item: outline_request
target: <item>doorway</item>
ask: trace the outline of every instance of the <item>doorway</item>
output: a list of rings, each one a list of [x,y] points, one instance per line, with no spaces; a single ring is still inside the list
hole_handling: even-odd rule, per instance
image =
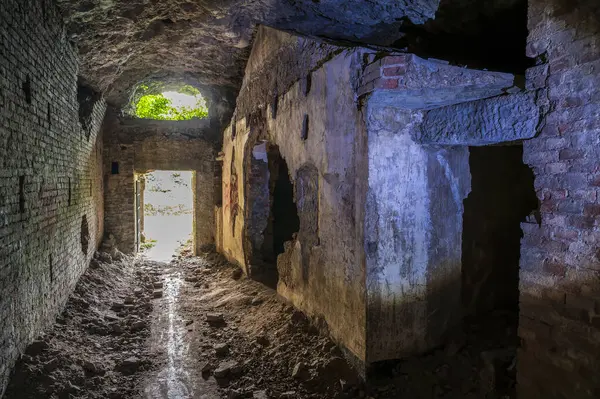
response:
[[[522,234],[521,223],[534,221],[539,204],[534,187],[534,175],[531,169],[523,163],[523,145],[500,145],[498,146],[469,147],[469,164],[471,172],[471,192],[464,201],[462,252],[462,302],[470,344],[481,349],[482,366],[480,373],[482,397],[513,396],[516,377],[514,362],[519,341],[517,333],[519,316],[519,266]]]
[[[469,147],[469,164],[472,178],[470,195],[464,200],[463,229],[462,271],[463,303],[466,313],[470,315],[484,314],[493,310],[500,309],[518,312],[518,297],[520,246],[522,236],[521,223],[539,206],[534,187],[534,176],[532,170],[522,162],[523,145],[504,145],[499,146]]]
[[[192,188],[193,172],[189,171],[157,170],[141,175],[143,190],[142,200],[143,218],[140,224],[141,240],[140,246],[145,256],[151,260],[166,262],[170,261],[177,253],[182,246],[193,246],[193,229],[194,195]]]
[[[285,243],[293,240],[300,229],[300,222],[297,208],[294,198],[294,186],[292,182],[286,161],[281,155],[277,146],[263,141],[253,146],[250,161],[249,189],[248,193],[249,213],[249,222],[247,226],[247,257],[250,261],[250,273],[251,277],[275,289],[279,280],[279,273],[277,267],[277,257],[285,251]]]

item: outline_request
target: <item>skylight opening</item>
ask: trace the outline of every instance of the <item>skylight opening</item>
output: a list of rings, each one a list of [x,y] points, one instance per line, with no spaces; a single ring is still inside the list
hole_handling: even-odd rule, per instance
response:
[[[135,106],[135,115],[140,118],[159,120],[185,120],[206,118],[208,115],[208,110],[206,101],[195,87],[187,85],[176,91],[170,90],[154,94],[145,94],[140,97]],[[140,89],[147,90],[148,86],[141,86]]]

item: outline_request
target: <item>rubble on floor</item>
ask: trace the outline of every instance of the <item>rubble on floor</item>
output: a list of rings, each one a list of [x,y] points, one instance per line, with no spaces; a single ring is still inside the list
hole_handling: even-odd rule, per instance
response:
[[[140,373],[152,367],[152,359],[147,356],[146,342],[149,332],[149,316],[152,310],[152,278],[137,267],[135,260],[122,254],[112,243],[103,246],[104,251],[96,254],[88,269],[80,279],[64,310],[52,328],[30,345],[15,366],[5,398],[129,398],[134,397]]]
[[[182,286],[179,296],[179,315],[186,320],[187,330],[186,340],[190,347],[197,371],[206,380],[213,380],[222,398],[319,398],[352,397],[359,392],[360,379],[343,357],[342,353],[330,339],[325,330],[315,328],[303,314],[281,300],[273,289],[235,273],[239,269],[214,252],[206,253],[199,257],[192,257],[189,248],[184,248],[163,271],[164,279],[170,278],[174,270],[183,271],[182,278],[186,283]],[[146,270],[151,273],[156,271],[156,264],[149,263]]]
[[[235,267],[216,254],[207,254],[202,258],[192,257],[184,251],[174,262],[185,271],[185,279],[190,282],[183,289],[182,306],[186,317],[194,321],[190,326],[190,338],[195,344],[196,356],[206,376],[217,373],[217,380],[222,388],[223,397],[234,398],[253,397],[286,398],[359,398],[402,399],[459,398],[514,398],[514,360],[518,342],[516,334],[516,313],[499,311],[477,320],[469,320],[448,338],[446,346],[425,355],[381,365],[375,365],[369,376],[369,382],[366,386],[345,360],[340,350],[329,338],[325,329],[316,327],[301,313],[277,298],[276,292],[254,281],[237,276],[233,271]],[[242,369],[234,373],[225,371],[238,368]]]
[[[460,399],[504,399],[515,398],[516,351],[518,342],[516,330],[516,312],[496,311],[477,319],[466,320],[463,327],[459,328],[448,337],[446,345],[427,354],[408,358],[398,361],[376,365],[370,374],[369,385],[369,394],[376,398],[423,399],[433,398]]]
[[[185,362],[185,368],[210,387],[205,398],[266,398],[313,399],[338,398],[388,399],[475,398],[499,399],[514,398],[515,353],[517,344],[515,313],[496,312],[483,319],[468,324],[448,338],[447,345],[428,354],[394,362],[375,365],[370,372],[368,385],[364,383],[329,337],[324,323],[313,324],[305,315],[282,301],[275,291],[257,282],[233,273],[236,267],[214,252],[195,257],[189,248],[183,248],[169,264],[122,256],[118,262],[108,263],[101,260],[110,258],[101,253],[79,282],[65,309],[51,330],[31,344],[14,370],[6,398],[155,398],[144,391],[148,382],[157,380],[157,370],[172,361],[149,337],[167,335],[159,319],[167,309],[165,305],[176,301],[177,312],[168,316],[177,318],[182,329],[183,344],[189,352],[181,362]],[[175,299],[170,290],[175,275],[182,281]],[[195,393],[202,396],[204,387]]]

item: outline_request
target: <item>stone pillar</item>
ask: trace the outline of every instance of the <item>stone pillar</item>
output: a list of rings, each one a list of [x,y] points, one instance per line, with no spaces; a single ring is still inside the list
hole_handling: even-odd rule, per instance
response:
[[[460,319],[462,216],[464,199],[471,190],[467,147],[449,147],[445,148],[425,146],[416,143],[411,139],[422,120],[422,112],[372,104],[367,107],[368,155],[369,159],[365,235],[367,287],[367,363],[395,359],[425,351],[439,345],[443,334]]]
[[[198,170],[193,174],[192,185],[194,192],[194,217],[193,230],[195,254],[201,253],[204,246],[215,245],[215,227],[214,194],[214,169],[213,171],[214,161],[203,163],[203,170]]]

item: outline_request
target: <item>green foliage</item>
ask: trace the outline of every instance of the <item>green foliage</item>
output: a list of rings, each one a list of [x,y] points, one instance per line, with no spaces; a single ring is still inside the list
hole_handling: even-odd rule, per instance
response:
[[[157,242],[157,240],[151,239],[147,239],[146,241],[140,244],[141,251],[142,250],[147,250],[155,246]]]
[[[145,179],[148,191],[153,192],[168,193],[172,191],[171,189],[167,189],[163,188],[161,184],[157,179],[153,172],[143,174]],[[182,177],[181,173],[171,173],[171,181],[176,185],[188,187],[188,183]]]
[[[188,185],[182,177],[180,173],[172,173],[171,176],[171,178],[174,184],[180,185],[186,187],[188,187]]]
[[[208,112],[205,101],[200,95],[198,90],[191,86],[185,86],[179,91],[182,93],[196,96],[196,103],[194,107],[183,107],[177,108],[173,106],[171,100],[167,98],[162,94],[147,94],[142,96],[137,103],[135,109],[136,117],[159,120],[187,120],[195,118],[201,119],[208,117]]]

